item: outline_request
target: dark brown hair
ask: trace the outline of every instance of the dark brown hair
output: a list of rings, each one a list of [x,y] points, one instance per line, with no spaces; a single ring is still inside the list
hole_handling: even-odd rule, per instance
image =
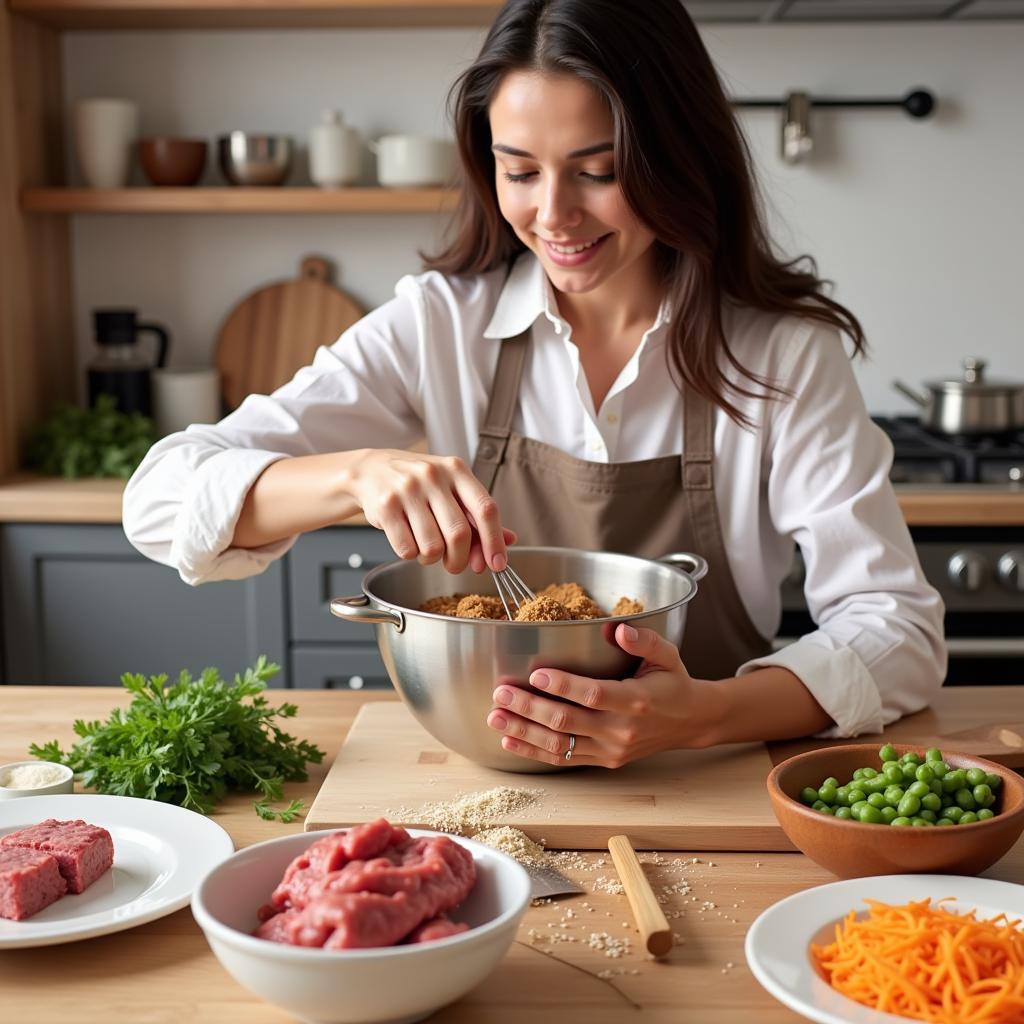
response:
[[[810,256],[786,261],[774,253],[757,199],[749,152],[710,58],[689,15],[679,0],[508,0],[491,27],[477,59],[455,82],[448,97],[465,178],[448,245],[437,255],[424,260],[428,268],[451,274],[482,273],[509,264],[526,248],[502,216],[497,202],[488,108],[503,78],[511,71],[531,70],[574,75],[596,88],[614,115],[615,176],[632,210],[655,234],[658,265],[673,312],[669,350],[672,367],[680,378],[740,422],[747,422],[726,392],[769,397],[785,391],[745,370],[729,350],[721,324],[723,298],[766,311],[806,316],[838,328],[851,338],[856,354],[866,347],[862,326],[850,311],[823,293],[824,285]],[[762,385],[760,392],[729,384],[718,361],[720,351],[750,382]]]

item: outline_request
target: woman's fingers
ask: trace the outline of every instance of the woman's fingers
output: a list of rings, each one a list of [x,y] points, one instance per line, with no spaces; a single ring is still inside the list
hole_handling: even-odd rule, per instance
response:
[[[510,739],[536,747],[559,759],[563,759],[569,748],[570,734],[554,731],[513,713],[504,708],[494,708],[490,713],[487,719],[488,726],[502,733]],[[573,752],[574,758],[580,747],[580,739],[578,735]]]
[[[683,665],[678,647],[653,630],[645,628],[637,628],[625,623],[620,623],[615,630],[615,640],[623,650],[643,659],[645,669],[662,669],[668,671],[678,671]]]
[[[571,733],[591,735],[594,729],[593,712],[566,702],[552,700],[519,686],[499,685],[492,695],[499,712],[507,710],[514,715],[535,722],[554,732],[567,734]]]
[[[457,496],[478,536],[486,566],[496,571],[504,570],[508,561],[505,534],[500,521],[500,515],[497,503],[461,460],[457,460],[461,465],[455,466],[453,474]]]
[[[566,761],[564,753],[553,753],[543,747],[535,745],[525,741],[504,736],[501,741],[502,748],[512,753],[548,764],[564,766],[568,764],[575,765],[579,764],[590,765],[601,764],[599,760],[592,755],[586,752],[586,748],[581,749],[581,740],[578,738],[570,761]]]
[[[538,690],[597,712],[616,712],[622,714],[638,714],[649,709],[649,696],[636,682],[629,680],[601,680],[552,669],[540,669],[533,672],[529,678],[530,685]],[[543,701],[547,704],[558,703],[551,701]]]

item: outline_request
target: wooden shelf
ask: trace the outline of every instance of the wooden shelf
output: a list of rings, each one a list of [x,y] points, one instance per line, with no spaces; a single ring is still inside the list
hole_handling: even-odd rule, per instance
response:
[[[261,188],[229,187],[194,188],[137,188],[118,189],[56,188],[30,188],[22,190],[21,205],[24,211],[36,213],[194,213],[284,214],[307,213],[382,214],[437,213],[453,208],[458,194],[455,190],[435,188],[409,189],[389,189],[378,187],[355,187],[332,190],[296,187]]]
[[[62,29],[137,29],[375,27],[440,27],[485,26],[491,23],[501,6],[500,0],[129,0],[128,0],[7,0],[11,11],[50,26]]]

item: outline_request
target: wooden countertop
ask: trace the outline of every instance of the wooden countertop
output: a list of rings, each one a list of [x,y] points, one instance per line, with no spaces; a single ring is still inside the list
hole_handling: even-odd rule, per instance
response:
[[[620,1024],[624,1021],[664,1024],[690,1020],[706,1024],[733,1024],[738,1020],[755,1020],[760,1024],[793,1024],[800,1019],[761,988],[745,964],[743,945],[748,926],[769,905],[800,890],[835,880],[800,854],[699,853],[697,864],[682,850],[644,867],[656,890],[684,880],[692,887],[689,896],[671,895],[665,911],[686,910],[685,916],[669,918],[680,939],[665,961],[653,962],[635,950],[615,960],[586,944],[590,933],[603,931],[620,940],[635,937],[626,898],[592,890],[599,879],[615,876],[609,857],[593,853],[582,855],[587,867],[569,872],[588,890],[583,898],[529,909],[520,930],[519,939],[487,981],[463,999],[429,1018],[435,1024],[520,1024],[526,1018],[541,1024]],[[247,993],[220,967],[187,908],[134,929],[62,946],[4,951],[0,957],[0,979],[5,1019],[105,1024],[112,1019],[165,1024],[284,1024],[291,1018]],[[0,687],[0,762],[25,758],[30,741],[73,740],[72,720],[105,718],[112,707],[127,704],[127,693],[117,687]],[[323,765],[313,766],[309,782],[286,786],[286,796],[311,802],[360,705],[368,700],[394,699],[392,695],[270,690],[272,704],[290,699],[300,708],[288,731],[319,744],[329,755]],[[968,687],[943,690],[934,708],[899,723],[888,735],[941,734],[1007,720],[1022,701],[1021,687]],[[231,796],[213,817],[231,834],[237,847],[301,830],[301,825],[261,821],[251,809],[252,797]],[[984,875],[1024,884],[1024,839]],[[531,944],[531,933],[560,934],[579,940]],[[577,916],[569,919],[564,911],[571,905]],[[608,981],[596,976],[610,970]]]
[[[22,473],[0,482],[0,522],[75,523],[120,523],[124,481],[110,479],[67,480]],[[1024,526],[1024,487],[1011,485],[949,485],[939,488],[911,485],[896,485],[897,496],[908,525],[915,526]],[[365,525],[365,519],[357,515],[343,525]]]

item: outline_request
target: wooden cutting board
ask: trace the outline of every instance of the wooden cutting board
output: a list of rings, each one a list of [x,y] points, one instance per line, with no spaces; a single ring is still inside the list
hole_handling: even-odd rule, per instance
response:
[[[766,749],[762,744],[744,744],[699,751],[677,751],[654,756],[615,771],[593,768],[553,774],[513,774],[481,767],[440,745],[416,721],[402,703],[384,702],[363,705],[305,820],[305,830],[344,827],[385,816],[394,823],[410,827],[431,827],[424,814],[426,805],[501,786],[544,791],[537,803],[496,823],[514,826],[553,849],[606,849],[609,836],[626,833],[638,849],[788,851],[795,849],[776,823],[764,784],[772,765]]]
[[[248,295],[229,312],[218,333],[215,346],[215,362],[221,374],[222,395],[229,408],[234,409],[251,393],[267,394],[291,379],[297,370],[311,362],[318,346],[332,344],[344,330],[364,316],[364,310],[348,295],[332,283],[330,264],[326,259],[308,255],[302,260],[299,276],[295,279],[265,286]]]

